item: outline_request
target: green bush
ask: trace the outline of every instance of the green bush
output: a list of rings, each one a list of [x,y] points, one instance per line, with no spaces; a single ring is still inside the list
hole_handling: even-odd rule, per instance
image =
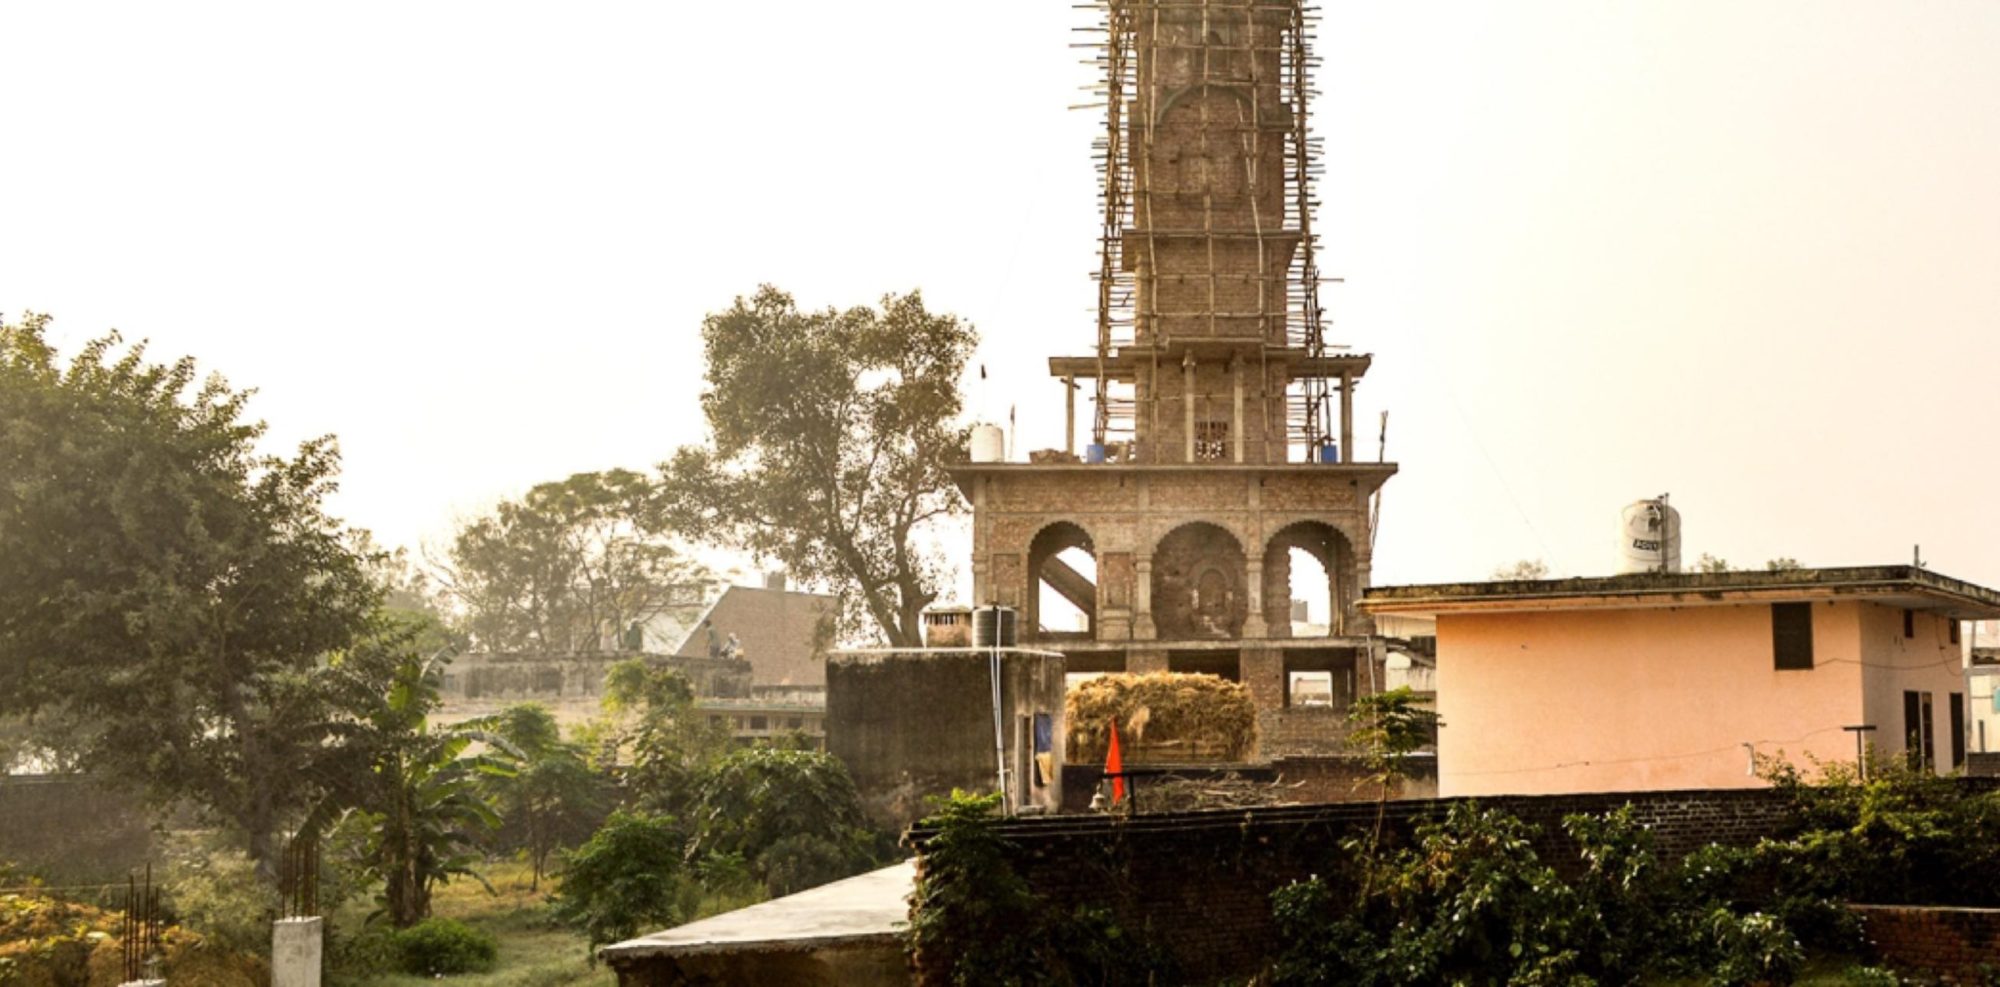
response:
[[[643,928],[669,928],[688,917],[688,877],[682,872],[687,837],[673,817],[620,811],[613,814],[602,828],[570,855],[554,911],[556,919],[585,933],[593,947],[635,937]]]
[[[491,934],[451,919],[433,917],[394,933],[392,940],[400,969],[406,973],[429,976],[486,971],[492,969],[497,958],[497,941]]]
[[[1704,923],[1705,939],[1701,944],[1711,952],[1710,974],[1717,987],[1741,987],[1752,984],[1790,984],[1795,980],[1805,961],[1804,948],[1777,917],[1757,912],[1739,915],[1719,905],[1709,913]]]

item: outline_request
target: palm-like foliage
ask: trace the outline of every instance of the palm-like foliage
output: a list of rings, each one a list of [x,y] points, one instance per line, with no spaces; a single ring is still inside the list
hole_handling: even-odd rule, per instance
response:
[[[501,820],[483,793],[482,780],[512,774],[516,751],[483,720],[435,727],[427,719],[438,704],[438,663],[407,654],[393,667],[386,695],[355,723],[343,746],[344,770],[339,771],[323,819],[342,812],[361,816],[369,833],[364,852],[367,872],[383,884],[382,909],[395,927],[407,927],[428,916],[433,888],[454,876],[472,876],[477,834],[496,828]]]

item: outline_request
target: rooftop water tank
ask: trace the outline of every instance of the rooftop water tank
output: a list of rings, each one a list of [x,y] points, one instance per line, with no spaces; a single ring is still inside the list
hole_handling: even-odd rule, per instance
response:
[[[970,458],[973,463],[999,463],[1005,461],[1005,431],[997,425],[982,423],[972,426],[970,437]]]
[[[1668,504],[1667,494],[1657,498],[1638,501],[1626,506],[1621,513],[1618,573],[1680,572],[1681,523],[1678,511]]]

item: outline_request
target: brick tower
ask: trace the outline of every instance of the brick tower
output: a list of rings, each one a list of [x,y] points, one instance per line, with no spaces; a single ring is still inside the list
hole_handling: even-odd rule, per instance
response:
[[[1245,682],[1259,707],[1264,756],[1322,752],[1341,735],[1338,716],[1352,697],[1382,681],[1366,618],[1353,607],[1368,579],[1372,540],[1371,499],[1396,466],[1352,463],[1353,391],[1371,360],[1324,343],[1310,220],[1313,154],[1305,123],[1310,15],[1299,0],[1103,0],[1101,61],[1107,127],[1099,149],[1104,209],[1096,347],[1089,356],[1051,358],[1051,371],[1070,389],[1070,436],[1075,436],[1075,392],[1087,384],[1094,396],[1090,441],[1080,459],[1071,449],[1036,453],[1029,463],[981,462],[954,468],[955,478],[974,507],[974,600],[1019,608],[1024,643],[1065,652],[1070,671],[1204,671]],[[1292,599],[1321,595],[1329,623],[1323,635],[1293,636]],[[1043,592],[1066,599],[1085,615],[1083,630],[1043,627]],[[1315,561],[1327,578],[1293,581],[1294,550]]]

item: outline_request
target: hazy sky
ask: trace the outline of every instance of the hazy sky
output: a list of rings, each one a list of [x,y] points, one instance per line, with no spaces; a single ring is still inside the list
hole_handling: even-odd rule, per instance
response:
[[[651,464],[699,437],[700,317],[771,281],[815,308],[911,289],[979,326],[994,393],[974,396],[989,416],[1019,402],[1023,450],[1061,443],[1061,397],[1043,358],[1086,351],[1093,335],[1095,113],[1067,110],[1091,80],[1069,0],[982,4],[936,0],[769,3],[4,4],[0,19],[0,313],[51,312],[65,349],[112,327],[261,390],[253,407],[280,441],[337,432],[347,460],[337,511],[393,544],[442,538],[453,518],[572,471]],[[1388,488],[1374,574],[1380,584],[1483,576],[1501,562],[1542,556],[1562,575],[1610,572],[1620,505],[1668,490],[1684,514],[1687,558],[1708,551],[1745,565],[1786,554],[1811,565],[1906,561],[1915,542],[1942,572],[2000,585],[1993,373],[2000,347],[2000,2],[1514,1],[1493,4],[1337,3],[1324,7],[1315,126],[1328,151],[1318,219],[1333,339],[1377,356],[1358,403],[1364,418],[1390,410],[1388,457],[1403,466]]]

